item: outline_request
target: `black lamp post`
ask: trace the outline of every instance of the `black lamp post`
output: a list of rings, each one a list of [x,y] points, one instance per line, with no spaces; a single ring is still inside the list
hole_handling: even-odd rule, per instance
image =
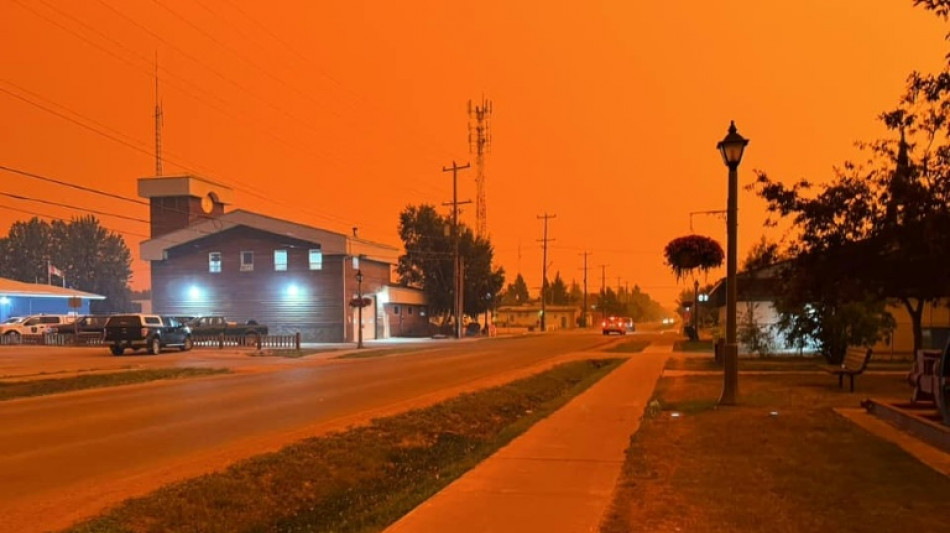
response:
[[[358,338],[357,349],[363,348],[362,318],[363,298],[361,286],[363,279],[362,271],[358,269],[355,276],[358,284],[358,299],[357,303],[358,313],[358,322],[357,326]]]
[[[737,170],[742,158],[744,150],[749,141],[738,134],[733,120],[726,136],[717,146],[728,169],[727,233],[728,239],[727,245],[726,340],[724,356],[724,378],[722,394],[719,400],[719,405],[735,405],[738,393],[738,367],[737,320],[736,312],[737,300],[736,274],[737,269]]]

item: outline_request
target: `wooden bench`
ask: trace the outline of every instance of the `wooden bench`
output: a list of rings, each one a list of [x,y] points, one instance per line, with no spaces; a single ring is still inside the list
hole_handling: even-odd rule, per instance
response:
[[[850,392],[854,392],[854,377],[864,372],[871,357],[872,353],[872,349],[863,347],[848,347],[846,353],[844,360],[840,366],[826,365],[822,368],[831,374],[839,376],[839,388],[843,388],[843,377],[848,376],[850,380]]]

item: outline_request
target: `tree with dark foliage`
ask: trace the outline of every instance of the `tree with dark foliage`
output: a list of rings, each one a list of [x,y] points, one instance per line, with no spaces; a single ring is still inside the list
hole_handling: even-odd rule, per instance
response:
[[[6,238],[0,240],[0,276],[32,283],[46,281],[48,264],[52,264],[63,271],[66,285],[76,289],[105,296],[106,300],[90,302],[90,310],[95,313],[106,313],[129,310],[130,299],[128,283],[131,277],[131,253],[121,236],[102,227],[95,216],[76,217],[69,222],[57,221],[50,223],[34,218],[26,222],[17,222],[12,225]]]
[[[399,231],[406,253],[399,258],[397,269],[401,284],[421,287],[426,296],[428,308],[432,314],[441,316],[443,325],[447,324],[454,310],[453,267],[454,248],[451,221],[437,213],[432,205],[407,206],[400,216]],[[474,235],[470,228],[459,224],[459,253],[464,265],[463,305],[465,314],[475,316],[493,307],[504,284],[504,271],[500,268],[492,270],[493,248],[488,240]]]

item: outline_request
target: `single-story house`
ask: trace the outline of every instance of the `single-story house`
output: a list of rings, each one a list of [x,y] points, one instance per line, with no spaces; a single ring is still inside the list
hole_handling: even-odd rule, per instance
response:
[[[754,323],[770,332],[776,353],[814,352],[817,348],[810,344],[801,350],[787,347],[786,338],[776,327],[780,318],[774,306],[774,299],[777,269],[769,267],[752,272],[741,272],[737,274],[737,324],[740,329],[749,322],[750,315]],[[873,347],[875,353],[888,356],[909,356],[913,350],[913,330],[910,315],[902,304],[892,301],[886,308],[895,320],[895,329],[888,336]],[[925,303],[922,316],[923,348],[943,348],[950,335],[950,301],[942,300],[935,303]],[[726,281],[725,277],[717,282],[710,294],[708,303],[700,304],[713,306],[719,310],[719,325],[724,329],[726,313]],[[751,353],[751,348],[740,344],[740,353]]]
[[[542,308],[540,303],[531,303],[517,306],[502,306],[497,308],[495,315],[496,326],[504,328],[515,327],[523,327],[531,329],[540,329]],[[544,309],[546,316],[545,325],[547,330],[572,329],[578,327],[578,320],[581,315],[581,310],[578,306],[562,305],[546,305]]]
[[[91,300],[104,300],[105,296],[53,285],[23,282],[5,278],[0,278],[0,321],[5,321],[11,317],[45,314],[80,315],[89,314],[89,308]]]

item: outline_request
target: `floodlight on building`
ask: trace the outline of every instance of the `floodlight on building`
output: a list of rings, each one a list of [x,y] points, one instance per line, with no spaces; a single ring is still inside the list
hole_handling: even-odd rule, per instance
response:
[[[202,299],[202,292],[199,287],[195,285],[191,285],[188,289],[188,295],[189,299],[194,300],[198,300]]]
[[[5,305],[11,304],[10,303],[11,301],[9,297],[5,296],[0,296],[0,304]]]
[[[292,283],[287,286],[286,291],[287,296],[291,298],[296,298],[301,295],[302,291],[297,284]]]

